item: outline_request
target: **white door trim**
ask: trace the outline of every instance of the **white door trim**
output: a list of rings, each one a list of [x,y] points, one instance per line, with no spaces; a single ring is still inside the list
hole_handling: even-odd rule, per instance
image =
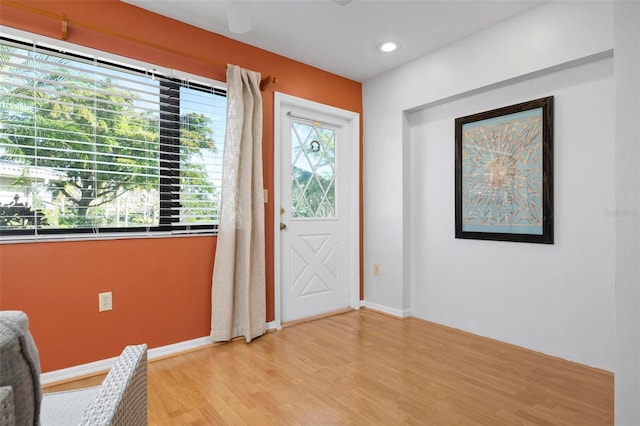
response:
[[[281,136],[283,131],[282,126],[282,113],[285,108],[300,108],[335,117],[340,120],[346,121],[349,138],[348,156],[352,163],[346,172],[348,180],[348,192],[351,200],[358,200],[356,204],[357,208],[352,208],[348,215],[349,230],[348,237],[348,257],[349,306],[358,310],[360,306],[360,206],[359,199],[360,163],[359,149],[360,139],[360,117],[358,113],[318,103],[278,92],[274,92],[274,189],[273,193],[274,213],[274,301],[275,324],[276,328],[281,328],[282,300],[282,281],[281,260],[280,217],[281,195],[280,191],[281,179],[280,174],[281,166]]]

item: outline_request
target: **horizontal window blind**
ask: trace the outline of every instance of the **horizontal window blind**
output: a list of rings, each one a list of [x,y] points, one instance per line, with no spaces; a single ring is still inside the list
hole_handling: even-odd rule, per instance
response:
[[[214,230],[217,224],[226,113],[226,92],[220,88],[178,79],[80,54],[71,54],[2,37],[0,45],[0,235],[48,233],[154,231],[193,232]]]

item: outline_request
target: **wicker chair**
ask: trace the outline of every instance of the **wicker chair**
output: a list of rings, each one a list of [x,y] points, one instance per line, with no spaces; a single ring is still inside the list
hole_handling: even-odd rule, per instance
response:
[[[43,394],[40,385],[40,369],[38,353],[28,328],[28,317],[21,311],[0,311],[0,398],[5,395],[4,399],[0,401],[0,426],[69,425],[118,425],[135,426],[147,424],[147,348],[145,344],[126,347],[100,386],[70,391]],[[9,387],[8,397],[5,394],[4,387]],[[8,412],[13,408],[14,413]]]

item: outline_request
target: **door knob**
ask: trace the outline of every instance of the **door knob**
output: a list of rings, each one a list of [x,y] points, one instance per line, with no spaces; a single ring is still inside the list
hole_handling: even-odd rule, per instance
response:
[[[285,230],[287,229],[287,225],[281,222],[280,225],[280,230]]]

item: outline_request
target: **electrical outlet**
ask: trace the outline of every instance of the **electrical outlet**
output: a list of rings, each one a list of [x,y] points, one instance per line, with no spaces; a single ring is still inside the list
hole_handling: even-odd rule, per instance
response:
[[[380,275],[380,265],[378,263],[374,263],[373,266],[373,272],[376,276]]]
[[[108,311],[113,309],[112,304],[112,292],[106,292],[104,293],[99,293],[99,312]]]

